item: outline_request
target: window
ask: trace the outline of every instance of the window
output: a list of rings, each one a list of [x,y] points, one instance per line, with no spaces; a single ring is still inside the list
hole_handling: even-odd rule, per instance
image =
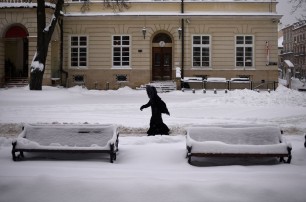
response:
[[[210,48],[211,44],[210,40],[210,36],[202,35],[196,35],[198,36],[193,36],[192,41],[192,63],[193,67],[209,67],[210,65]]]
[[[116,35],[118,36],[113,36],[112,44],[113,58],[113,67],[129,67],[130,65],[130,44],[131,44],[130,40],[130,36],[126,36],[124,35],[120,36]]]
[[[88,50],[87,43],[88,45],[87,39],[88,41],[87,36],[71,36],[70,40],[71,52],[70,59],[70,63],[71,67],[86,67],[87,65],[87,48]]]
[[[254,45],[253,36],[236,36],[236,66],[239,67],[252,67],[253,65],[253,52],[254,48],[253,47]]]

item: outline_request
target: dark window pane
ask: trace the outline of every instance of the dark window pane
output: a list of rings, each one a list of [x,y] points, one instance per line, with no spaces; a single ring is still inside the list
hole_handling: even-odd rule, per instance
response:
[[[202,36],[202,44],[209,44],[209,36]]]
[[[236,44],[244,44],[244,37],[242,36],[237,36],[236,39]]]
[[[201,44],[201,37],[199,36],[193,36],[193,44]]]
[[[245,39],[245,44],[253,44],[253,37],[251,36],[246,36]]]
[[[127,36],[122,36],[122,40],[129,41],[129,38],[131,37]]]

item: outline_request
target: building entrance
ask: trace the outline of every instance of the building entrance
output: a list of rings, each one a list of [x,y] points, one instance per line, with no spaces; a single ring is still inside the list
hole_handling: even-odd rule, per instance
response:
[[[158,81],[171,80],[172,78],[172,41],[169,35],[162,33],[160,33],[155,36],[153,40],[152,55],[152,80],[154,81]]]
[[[28,34],[26,30],[20,26],[16,25],[17,26],[13,26],[8,29],[5,35],[5,76],[6,80],[9,80],[15,78],[23,78],[28,77],[28,37],[27,39]]]

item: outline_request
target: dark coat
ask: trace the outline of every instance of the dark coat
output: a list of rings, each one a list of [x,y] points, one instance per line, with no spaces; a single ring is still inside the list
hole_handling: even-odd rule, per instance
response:
[[[165,103],[157,94],[156,88],[153,86],[147,86],[146,89],[149,99],[150,99],[148,103],[142,106],[141,105],[140,111],[144,108],[151,107],[152,115],[150,121],[150,128],[147,132],[148,135],[168,135],[169,133],[169,129],[166,124],[163,123],[162,117],[162,113],[170,115],[170,114]]]

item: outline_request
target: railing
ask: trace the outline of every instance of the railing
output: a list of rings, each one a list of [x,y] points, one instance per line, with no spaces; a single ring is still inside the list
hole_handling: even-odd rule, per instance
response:
[[[272,90],[276,90],[278,83],[277,81],[264,81],[266,80],[258,81],[233,81],[229,80],[221,81],[214,81],[200,80],[196,81],[192,80],[194,81],[182,81],[181,85],[183,89],[191,89],[216,90],[216,89],[221,90],[230,90],[241,89],[258,90],[265,90],[269,91]]]

